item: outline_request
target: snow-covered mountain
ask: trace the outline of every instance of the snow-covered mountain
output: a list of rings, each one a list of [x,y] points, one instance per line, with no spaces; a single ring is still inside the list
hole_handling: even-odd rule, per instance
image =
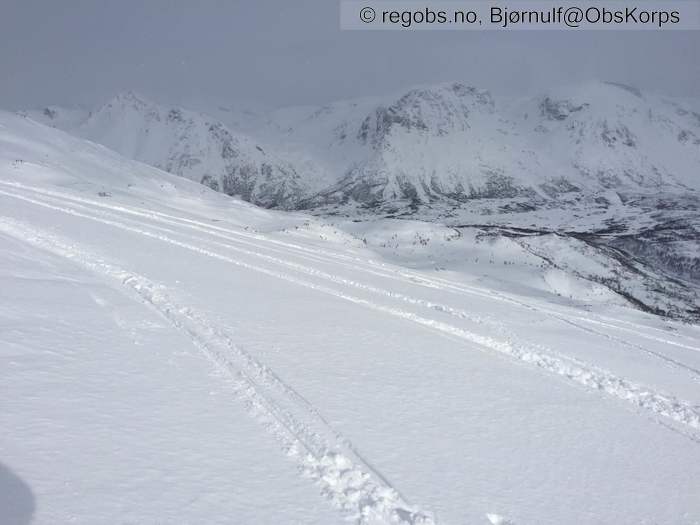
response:
[[[610,190],[643,193],[700,189],[700,114],[682,101],[669,100],[614,83],[597,83],[564,89],[521,100],[495,100],[488,92],[458,83],[415,88],[396,96],[341,102],[318,108],[293,108],[276,111],[247,126],[250,134],[234,130],[212,117],[178,108],[162,107],[132,93],[122,94],[81,120],[73,113],[65,116],[57,107],[30,114],[45,122],[105,145],[125,155],[267,207],[308,208],[353,202],[373,206],[409,204],[413,207],[438,202],[457,204],[479,199],[524,198],[532,206]]]
[[[460,203],[476,199],[524,197],[534,206],[569,196],[619,190],[639,192],[676,191],[700,187],[696,174],[700,159],[700,114],[678,102],[667,100],[618,84],[598,83],[567,89],[559,89],[530,99],[497,101],[487,92],[458,83],[414,89],[400,95],[379,100],[345,102],[311,110],[283,110],[272,116],[271,121],[281,123],[282,138],[277,146],[282,150],[292,143],[311,150],[326,170],[336,173],[335,182],[303,203],[310,207],[350,201],[374,205],[394,205],[402,202],[417,205],[437,202]]]
[[[306,183],[291,164],[276,156],[272,150],[242,133],[234,132],[219,121],[202,114],[178,108],[169,108],[153,103],[131,91],[117,96],[95,111],[84,115],[82,119],[75,117],[75,113],[55,108],[47,108],[38,112],[26,112],[32,118],[104,145],[129,158],[141,161],[172,173],[206,185],[215,190],[267,207],[293,208],[297,198],[306,192]]]

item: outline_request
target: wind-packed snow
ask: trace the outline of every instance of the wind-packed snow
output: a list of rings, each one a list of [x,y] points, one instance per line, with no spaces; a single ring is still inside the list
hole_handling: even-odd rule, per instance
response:
[[[567,239],[566,268],[547,266],[542,256],[562,247],[550,238],[488,238],[475,230],[407,221],[333,222],[301,214],[265,211],[21,117],[0,112],[0,429],[0,495],[2,523],[39,523],[154,523],[563,524],[700,524],[700,332],[696,325],[674,322],[631,308],[621,295],[581,275],[609,271],[608,261],[589,257]]]

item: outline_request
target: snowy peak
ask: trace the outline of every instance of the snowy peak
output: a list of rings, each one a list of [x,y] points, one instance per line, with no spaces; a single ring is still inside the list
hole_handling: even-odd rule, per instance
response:
[[[572,114],[583,110],[588,107],[588,103],[577,105],[570,100],[555,100],[549,96],[545,96],[539,105],[542,117],[548,120],[560,121],[565,120]]]
[[[538,96],[497,101],[486,91],[461,83],[416,87],[395,95],[338,102],[320,107],[287,108],[260,117],[258,123],[248,122],[245,134],[210,116],[180,108],[161,106],[134,92],[121,93],[90,115],[51,108],[33,117],[107,146],[122,154],[266,207],[311,208],[361,205],[391,209],[429,205],[461,206],[478,200],[518,200],[517,208],[553,206],[611,191],[632,193],[677,192],[700,189],[696,174],[700,163],[700,114],[685,101],[661,98],[615,82],[598,82],[551,90]]]
[[[665,187],[669,189],[698,188],[698,182],[695,177],[700,159],[700,151],[698,138],[700,120],[693,120],[693,112],[676,103],[643,93],[635,88],[615,83],[597,83],[573,89],[557,91],[538,98],[530,104],[537,109],[531,112],[538,116],[533,131],[543,136],[552,147],[546,152],[554,158],[561,157],[561,162],[569,162],[574,173],[567,176],[572,182],[593,189],[612,189],[640,190]]]
[[[635,192],[655,191],[660,188],[678,191],[699,187],[694,175],[700,158],[693,112],[628,86],[614,83],[598,82],[569,88],[554,89],[540,96],[496,104],[489,93],[459,83],[417,88],[383,101],[355,104],[355,113],[363,113],[354,144],[346,137],[352,137],[353,117],[344,117],[335,128],[343,131],[342,139],[330,147],[348,151],[339,182],[310,200],[309,206],[356,202],[372,205],[408,203],[411,207],[437,202],[462,203],[476,199],[525,199],[528,207],[541,205],[547,201],[614,189]],[[343,114],[331,106],[325,110],[323,118],[327,122],[331,113]]]
[[[406,132],[417,131],[439,136],[446,135],[452,132],[461,132],[470,128],[469,119],[472,110],[493,113],[494,103],[489,93],[458,83],[432,88],[420,88],[411,90],[390,104],[379,106],[364,119],[357,134],[358,139],[364,143],[370,143],[376,147],[383,143],[387,136],[393,132],[401,131]]]
[[[150,101],[145,97],[130,90],[119,93],[104,105],[102,109],[106,110],[114,108],[118,110],[122,110],[131,108],[137,111],[144,111],[149,108],[156,110],[156,104]]]
[[[301,192],[302,183],[293,166],[269,153],[270,149],[245,134],[233,131],[220,122],[206,115],[175,107],[160,106],[132,92],[127,92],[116,96],[73,130],[79,135],[107,146],[126,156],[150,164],[167,171],[207,185],[213,189],[268,207],[293,207]]]

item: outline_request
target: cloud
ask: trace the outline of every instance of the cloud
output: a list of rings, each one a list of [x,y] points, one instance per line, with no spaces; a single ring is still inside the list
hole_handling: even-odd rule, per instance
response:
[[[5,5],[0,23],[0,71],[4,72],[0,89],[0,107],[11,109],[48,104],[97,104],[120,90],[134,89],[166,102],[215,99],[240,104],[254,102],[275,106],[322,103],[336,99],[391,92],[413,84],[460,80],[504,94],[541,90],[549,85],[597,79],[612,80],[675,96],[700,96],[700,65],[695,58],[700,47],[700,31],[593,32],[539,31],[519,32],[341,32],[338,24],[338,3],[326,0],[247,2],[140,0],[48,2],[28,0]]]

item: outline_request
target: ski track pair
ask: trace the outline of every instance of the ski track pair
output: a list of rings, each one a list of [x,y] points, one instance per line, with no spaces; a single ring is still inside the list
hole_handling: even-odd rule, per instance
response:
[[[153,225],[147,227],[175,235],[188,237],[194,240],[262,259],[273,263],[291,268],[302,273],[327,280],[335,283],[360,289],[406,302],[410,304],[421,306],[478,324],[488,325],[495,328],[509,340],[514,340],[515,336],[507,331],[502,322],[495,321],[488,317],[475,315],[460,309],[372,286],[272,256],[211,240]],[[635,351],[640,351],[663,361],[668,366],[690,374],[693,381],[700,382],[700,370],[663,354],[617,337],[579,324],[564,317],[557,317],[557,319],[578,329],[602,338],[613,341]],[[233,235],[220,233],[221,228],[217,227],[215,231],[197,224],[182,223],[172,218],[161,218],[154,214],[148,214],[150,220],[171,225],[181,226],[238,244],[249,246],[257,250],[265,250],[277,253],[286,254],[282,249],[263,245],[259,242],[250,241],[248,235],[240,237]],[[109,218],[125,219],[113,213],[91,209],[81,204],[73,203],[74,207]],[[313,255],[304,253],[295,256],[320,262],[332,262]],[[538,345],[534,347],[530,344],[530,348],[551,353],[557,353],[550,349]],[[369,273],[385,277],[390,277],[382,272],[369,271]],[[353,265],[351,268],[362,271],[361,267]],[[148,215],[145,213],[137,212],[141,215]],[[535,307],[530,310],[539,311]],[[521,343],[521,347],[529,346]]]
[[[214,235],[218,232],[245,238],[264,241],[268,250],[271,244],[281,246],[286,250],[292,249],[316,260],[330,262],[367,273],[420,286],[461,294],[475,295],[484,298],[509,303],[533,311],[539,312],[552,319],[561,321],[590,333],[598,333],[601,337],[611,338],[624,345],[629,344],[623,339],[597,332],[579,325],[574,321],[581,321],[634,334],[640,337],[698,352],[700,348],[669,339],[669,333],[662,329],[619,319],[613,319],[597,314],[593,317],[576,314],[567,314],[518,300],[493,290],[486,290],[458,283],[434,276],[428,277],[412,271],[372,260],[325,250],[310,248],[286,241],[282,241],[262,234],[225,228],[199,221],[155,211],[129,207],[110,205],[76,196],[26,185],[16,182],[0,182],[1,184],[51,197],[142,217],[190,227]],[[647,330],[664,334],[663,338],[647,334]],[[672,334],[676,337],[692,340],[681,334]],[[361,262],[362,266],[353,263]]]
[[[231,383],[250,411],[280,443],[305,473],[319,484],[323,493],[359,523],[385,522],[428,525],[436,522],[430,513],[410,504],[345,438],[335,431],[314,407],[270,370],[249,354],[235,346],[228,335],[197,313],[172,301],[165,290],[144,277],[114,266],[78,247],[67,244],[55,237],[25,226],[13,220],[0,221],[1,231],[77,262],[97,273],[118,281],[190,339]],[[281,273],[245,263],[212,251],[143,229],[158,230],[180,236],[187,234],[151,224],[139,224],[139,228],[108,218],[126,218],[92,209],[67,196],[44,193],[43,198],[61,202],[59,206],[15,193],[0,190],[3,195],[149,237],[344,299],[451,334],[565,377],[578,383],[628,401],[655,414],[667,417],[696,429],[700,428],[700,417],[691,406],[672,397],[656,393],[596,368],[555,355],[548,355],[483,336],[401,310],[380,305]],[[251,256],[347,287],[353,287],[457,317],[476,324],[497,325],[495,321],[454,308],[336,276],[323,271],[229,244],[193,237],[199,241]],[[279,253],[280,250],[230,236],[239,233],[193,221],[120,207],[105,206],[101,203],[80,199],[85,204],[116,212],[146,217],[162,224],[184,226],[232,242]],[[423,286],[451,288],[453,284],[436,283],[419,276],[399,274],[399,278]],[[310,250],[299,250],[307,255],[307,260],[351,263]],[[355,268],[386,277],[398,278],[383,271],[351,265]],[[269,241],[257,234],[240,234],[258,241]],[[82,214],[77,208],[102,216]],[[29,188],[21,188],[36,193],[43,193]],[[279,241],[270,244],[287,246]],[[603,337],[616,338],[600,332]]]
[[[0,218],[0,231],[38,248],[70,260],[101,276],[125,286],[130,294],[155,311],[173,327],[186,335],[193,345],[201,351],[221,376],[227,380],[236,396],[241,399],[249,412],[280,444],[287,455],[295,460],[303,474],[317,483],[325,496],[359,525],[372,525],[380,523],[408,525],[435,525],[436,521],[432,514],[408,503],[392,484],[362,456],[350,442],[332,427],[311,404],[269,368],[244,350],[236,346],[227,333],[190,308],[173,301],[165,287],[154,283],[142,275],[122,269],[79,246],[11,219]]]
[[[413,322],[476,344],[483,349],[492,350],[557,375],[565,377],[574,382],[623,400],[657,415],[663,416],[696,430],[700,429],[700,414],[696,407],[671,395],[658,392],[577,360],[516,344],[508,340],[500,340],[485,336],[439,321],[396,308],[384,306],[362,298],[267,268],[250,264],[192,244],[116,221],[84,214],[74,209],[57,206],[16,194],[0,191],[0,193],[68,214],[88,219],[152,238],[251,270],[271,276]],[[694,434],[683,434],[697,440]]]

